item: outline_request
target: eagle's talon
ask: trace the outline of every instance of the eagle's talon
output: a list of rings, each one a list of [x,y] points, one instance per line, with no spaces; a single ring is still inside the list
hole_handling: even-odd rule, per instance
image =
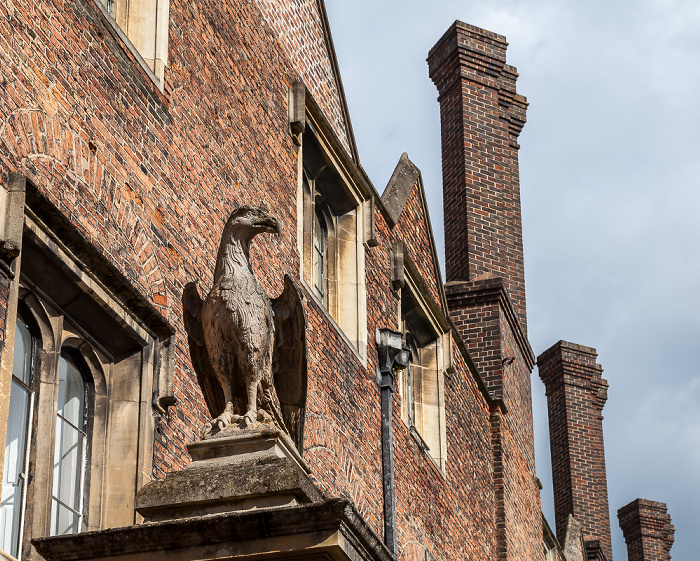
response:
[[[211,420],[205,428],[204,431],[207,436],[215,432],[221,432],[232,423],[238,420],[240,416],[233,413],[233,403],[228,402],[223,412],[217,417]]]
[[[250,427],[256,421],[258,413],[254,409],[245,413],[241,419],[244,428]]]

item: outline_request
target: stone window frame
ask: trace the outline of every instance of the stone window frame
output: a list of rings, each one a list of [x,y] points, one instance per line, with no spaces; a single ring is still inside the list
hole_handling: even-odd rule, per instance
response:
[[[165,69],[168,63],[169,19],[169,0],[93,0],[102,14],[105,22],[115,38],[121,41],[124,45],[134,56],[138,63],[157,87],[162,94],[164,90],[165,76]]]
[[[397,324],[404,335],[404,342],[410,346],[413,341],[418,348],[412,351],[412,360],[422,360],[421,371],[412,372],[410,366],[398,375],[398,394],[401,398],[401,419],[419,448],[420,448],[445,477],[447,453],[445,393],[445,375],[452,371],[452,335],[449,323],[440,309],[428,292],[416,268],[407,256],[402,256],[401,286],[394,292],[398,298],[397,313]],[[433,375],[434,393],[425,391],[425,385],[417,392],[414,387],[410,392],[407,383],[408,375],[421,373],[421,383],[425,380],[424,375],[429,373]],[[411,394],[413,404],[408,402]],[[413,337],[406,337],[410,331]],[[428,345],[434,345],[434,352]],[[411,318],[405,317],[410,313]],[[410,409],[414,409],[412,416]],[[403,253],[402,247],[399,253]]]
[[[82,357],[75,356],[66,349],[62,349],[57,370],[59,390],[54,419],[56,432],[53,459],[53,480],[51,498],[51,514],[50,531],[51,535],[75,534],[80,532],[85,515],[85,482],[89,477],[88,451],[90,447],[90,434],[94,416],[92,404],[95,392],[90,391],[92,379],[86,368],[82,367]],[[63,389],[63,395],[70,389],[68,378],[70,372],[75,371],[79,380],[79,393],[81,404],[79,423],[72,422],[61,411],[61,407],[65,407],[66,403],[61,403],[61,374],[65,364],[66,380]],[[65,462],[67,443],[69,451],[73,447],[70,442],[66,443],[63,433],[64,425],[67,425],[68,433],[77,436],[75,462],[71,463],[70,455]],[[62,487],[66,482],[70,486],[74,485],[78,488],[72,490],[73,499],[78,499],[72,504],[62,496]],[[61,509],[66,510],[73,515],[70,526],[64,531],[60,531],[62,516]],[[64,477],[67,473],[68,481]]]
[[[15,364],[12,365],[12,376],[9,400],[9,415],[12,415],[12,404],[14,395],[20,395],[18,401],[22,401],[22,396],[26,405],[26,411],[24,417],[21,421],[23,428],[23,440],[19,457],[19,470],[16,476],[16,482],[12,483],[14,499],[13,519],[17,515],[17,526],[13,521],[10,535],[2,535],[3,541],[8,540],[10,544],[10,550],[1,550],[21,558],[21,550],[24,532],[24,513],[26,509],[26,494],[30,444],[34,415],[34,410],[36,393],[34,385],[35,379],[35,369],[36,329],[25,319],[27,313],[19,313],[15,322],[15,347],[18,335],[17,330],[18,324],[22,324],[28,333],[30,345],[29,353],[29,364],[24,362],[24,369],[28,376],[26,380],[16,376]],[[5,485],[8,474],[3,470],[3,500],[7,500],[5,493]],[[8,451],[7,438],[4,445],[6,455]],[[8,416],[7,428],[9,437],[10,420]],[[15,394],[16,387],[25,394]],[[5,519],[5,528],[0,528],[3,530],[7,529],[7,519]],[[6,464],[3,469],[10,467]],[[13,550],[19,548],[18,553]]]
[[[300,257],[300,281],[311,297],[363,365],[367,362],[367,314],[365,268],[365,253],[373,244],[374,195],[358,176],[358,172],[330,129],[321,112],[309,94],[305,92],[307,102],[304,109],[303,126],[295,137],[300,146],[297,209],[297,238]],[[327,232],[325,293],[322,300],[314,287],[313,266],[314,219],[317,210],[324,219]],[[297,121],[291,124],[301,127]]]
[[[95,411],[107,391],[107,380],[102,362],[93,348],[80,332],[63,314],[44,302],[26,283],[21,283],[19,294],[19,305],[21,316],[31,327],[35,345],[33,358],[35,403],[30,445],[27,495],[25,515],[25,528],[30,528],[32,534],[23,536],[23,551],[28,552],[31,537],[51,535],[51,514],[53,495],[53,464],[55,445],[59,380],[59,358],[68,355],[79,371],[86,386],[87,397],[85,457],[81,469],[83,473],[81,520],[81,531],[98,528],[90,519],[95,504],[100,504],[100,493],[91,493],[91,489],[100,489],[103,483],[102,474],[98,468],[101,456],[98,444],[104,441],[107,421]]]
[[[55,407],[58,391],[58,358],[62,351],[68,351],[73,359],[80,361],[83,372],[92,388],[89,432],[88,469],[85,486],[83,531],[131,525],[142,520],[133,509],[136,491],[152,479],[156,416],[166,414],[167,407],[176,403],[173,394],[174,347],[171,343],[175,330],[120,277],[114,267],[102,258],[46,198],[20,174],[12,174],[7,196],[3,229],[4,247],[12,240],[11,264],[12,278],[8,308],[16,311],[6,319],[13,325],[7,340],[14,341],[14,324],[17,313],[30,325],[35,338],[34,361],[35,401],[31,432],[27,495],[23,516],[24,531],[19,557],[31,554],[31,538],[50,535],[50,531],[56,413]],[[96,340],[96,325],[86,325],[63,310],[41,287],[51,290],[45,281],[37,284],[31,265],[32,260],[43,268],[52,263],[79,293],[110,319],[112,332],[116,329],[131,341],[129,353],[116,356]],[[6,346],[1,357],[3,365],[12,364],[14,351]],[[95,269],[88,269],[83,261],[86,257]]]

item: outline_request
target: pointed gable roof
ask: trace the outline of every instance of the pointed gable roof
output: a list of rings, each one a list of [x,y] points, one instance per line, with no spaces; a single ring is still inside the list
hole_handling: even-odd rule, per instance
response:
[[[388,225],[393,230],[405,241],[407,246],[415,254],[422,253],[421,248],[428,254],[429,267],[423,267],[422,275],[432,273],[433,279],[423,279],[430,284],[434,283],[443,314],[447,315],[448,311],[433,232],[426,198],[420,170],[410,160],[407,153],[403,153],[381,197],[382,202],[388,216]],[[412,204],[417,206],[414,213],[405,212]],[[413,233],[420,233],[422,239],[409,235]],[[417,243],[425,246],[424,248],[414,247]],[[415,224],[416,219],[423,224]]]
[[[359,162],[357,150],[326,11],[324,0],[255,0],[268,23],[272,28],[289,59],[328,121],[343,147],[355,162]]]

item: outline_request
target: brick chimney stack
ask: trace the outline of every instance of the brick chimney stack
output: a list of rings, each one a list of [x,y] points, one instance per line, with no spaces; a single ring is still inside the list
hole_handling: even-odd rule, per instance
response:
[[[667,511],[667,504],[643,499],[637,499],[618,510],[618,519],[627,545],[628,561],[667,561],[671,559],[670,551],[674,541],[674,534],[675,530],[671,522],[671,518]]]
[[[568,515],[572,515],[581,523],[588,551],[600,550],[608,561],[612,561],[612,554],[602,420],[602,410],[607,398],[608,383],[602,377],[602,367],[596,363],[597,354],[595,349],[567,342],[560,341],[538,357],[537,362],[540,377],[545,385],[548,405],[551,454],[557,535],[560,541],[564,539]]]
[[[517,140],[525,122],[526,98],[516,93],[517,70],[505,62],[507,43],[503,36],[456,21],[430,52],[428,59],[430,76],[437,87],[441,112],[444,206],[446,281],[470,281],[487,277],[502,277],[525,332],[526,328],[523,253]]]
[[[542,523],[537,482],[535,475],[530,375],[534,364],[534,355],[527,340],[523,256],[517,139],[525,123],[526,99],[516,92],[517,70],[506,64],[507,42],[503,36],[458,21],[453,24],[431,50],[428,57],[429,73],[438,90],[441,116],[443,187],[447,301],[450,315],[491,395],[504,404],[493,408],[491,416],[496,528],[496,556],[499,560],[539,558],[542,552]]]

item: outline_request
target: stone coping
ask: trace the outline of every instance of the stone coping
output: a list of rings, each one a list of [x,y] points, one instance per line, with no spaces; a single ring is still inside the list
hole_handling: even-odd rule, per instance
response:
[[[352,503],[346,499],[332,499],[320,503],[273,509],[209,515],[66,536],[39,538],[32,540],[33,547],[48,561],[58,561],[98,559],[147,559],[155,561],[178,561],[188,559],[253,559],[322,559],[344,561],[394,561],[392,556],[378,537],[359,514]]]

